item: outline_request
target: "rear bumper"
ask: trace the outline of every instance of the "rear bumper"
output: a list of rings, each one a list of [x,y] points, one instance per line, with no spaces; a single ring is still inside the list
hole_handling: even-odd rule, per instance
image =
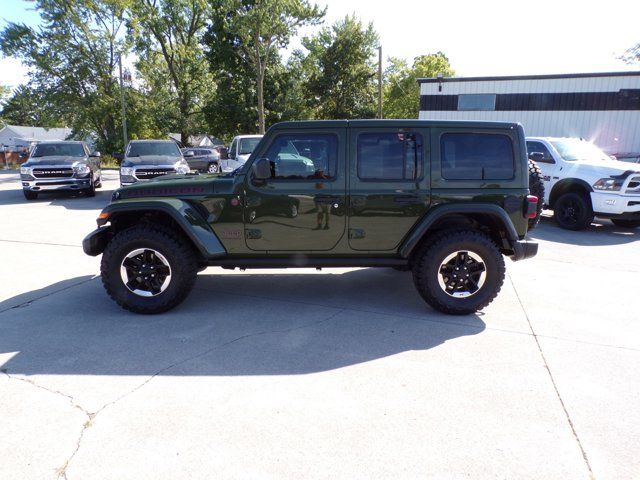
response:
[[[538,249],[538,243],[530,240],[518,240],[513,242],[513,246],[514,254],[509,257],[514,261],[517,261],[533,257],[537,255]]]
[[[103,252],[112,236],[111,226],[102,226],[93,231],[84,238],[82,244],[84,253],[90,256],[97,256]]]

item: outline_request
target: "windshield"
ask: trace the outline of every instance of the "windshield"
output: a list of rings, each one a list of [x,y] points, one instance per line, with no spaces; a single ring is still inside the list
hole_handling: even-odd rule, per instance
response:
[[[59,144],[37,144],[31,155],[32,158],[35,157],[64,156],[79,157],[85,157],[85,152],[81,144],[71,143],[61,143]]]
[[[261,138],[245,138],[240,140],[239,150],[241,155],[247,154],[251,154],[259,142],[260,142]]]
[[[141,142],[137,143],[131,143],[127,155],[128,157],[149,156],[153,155],[158,156],[165,156],[180,157],[181,155],[180,151],[174,142]]]
[[[567,139],[565,140],[561,140],[551,141],[552,144],[564,160],[569,161],[585,160],[600,161],[609,161],[612,159],[596,146],[589,142],[577,139]]]

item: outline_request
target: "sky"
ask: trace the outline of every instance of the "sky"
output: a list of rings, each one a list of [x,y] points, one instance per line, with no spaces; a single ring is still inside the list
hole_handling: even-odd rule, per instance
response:
[[[401,57],[411,61],[415,56],[441,51],[446,54],[458,76],[493,76],[639,70],[640,64],[628,65],[618,59],[627,49],[640,42],[640,33],[637,24],[640,13],[640,0],[579,1],[571,0],[484,0],[480,1],[458,0],[396,0],[392,2],[379,0],[315,0],[319,5],[327,7],[326,23],[330,24],[353,13],[365,22],[372,22],[379,35],[384,57]],[[0,0],[0,29],[9,21],[38,25],[39,16],[32,9],[34,4],[21,0]],[[26,81],[27,70],[17,59],[1,58],[0,63],[0,84],[15,86]],[[318,29],[304,28],[299,35],[308,35]],[[299,40],[294,40],[289,50],[300,45]]]

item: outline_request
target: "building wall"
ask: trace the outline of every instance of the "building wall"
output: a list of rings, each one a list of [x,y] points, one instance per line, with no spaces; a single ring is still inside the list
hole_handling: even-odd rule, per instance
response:
[[[421,108],[419,119],[516,121],[522,123],[528,136],[564,136],[581,137],[592,141],[609,153],[640,153],[640,75],[633,73],[626,75],[569,77],[565,78],[511,78],[504,80],[465,80],[447,79],[440,81],[421,83]],[[457,96],[464,94],[496,94],[496,110],[457,111]]]

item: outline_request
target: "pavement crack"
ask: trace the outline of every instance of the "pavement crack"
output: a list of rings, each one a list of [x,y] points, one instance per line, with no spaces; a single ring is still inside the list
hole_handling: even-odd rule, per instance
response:
[[[37,297],[26,301],[19,304],[10,306],[1,310],[0,309],[0,314],[11,310],[16,309],[27,307],[36,302],[40,300],[70,289],[71,289],[89,282],[93,281],[100,276],[93,276],[93,277],[56,290]]]
[[[85,431],[91,424],[96,415],[88,411],[81,405],[75,401],[74,397],[58,390],[51,389],[37,383],[33,380],[28,378],[11,375],[7,369],[0,369],[0,372],[4,373],[9,379],[22,382],[55,395],[60,396],[68,400],[72,407],[81,410],[87,418],[83,425],[76,443],[74,450],[66,461],[56,471],[57,478],[60,479],[67,480],[67,476],[66,471],[68,466],[78,451],[80,447]]]
[[[509,279],[528,324],[530,330],[542,359],[545,368],[549,376],[551,383],[562,408],[573,435],[581,452],[584,461],[588,470],[590,479],[595,479],[594,473],[591,466],[585,449],[580,439],[574,424],[569,413],[566,405],[560,393],[559,389],[549,366],[545,355],[540,344],[538,336],[533,328],[532,323],[512,278],[509,274]]]

